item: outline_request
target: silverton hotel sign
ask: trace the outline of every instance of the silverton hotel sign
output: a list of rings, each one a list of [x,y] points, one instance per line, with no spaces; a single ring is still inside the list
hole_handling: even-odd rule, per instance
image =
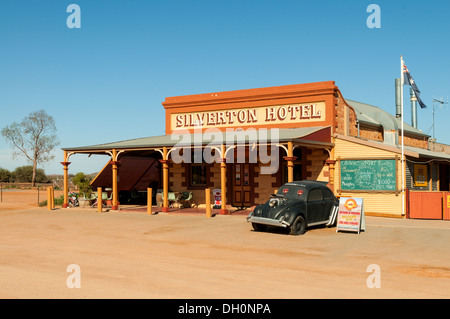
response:
[[[299,104],[276,106],[270,106],[250,108],[219,110],[201,112],[187,113],[175,113],[171,114],[171,127],[178,129],[189,128],[197,126],[202,126],[203,128],[216,127],[234,127],[266,125],[271,124],[298,123],[316,121],[325,121],[325,102],[319,102],[317,103]]]

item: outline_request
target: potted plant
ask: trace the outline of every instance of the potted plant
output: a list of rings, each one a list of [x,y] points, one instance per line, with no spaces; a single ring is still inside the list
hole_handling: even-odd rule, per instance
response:
[[[90,180],[84,173],[80,172],[75,175],[72,180],[73,184],[78,188],[79,195],[78,199],[80,207],[89,207],[90,205],[91,196],[92,192],[92,189],[90,185]]]

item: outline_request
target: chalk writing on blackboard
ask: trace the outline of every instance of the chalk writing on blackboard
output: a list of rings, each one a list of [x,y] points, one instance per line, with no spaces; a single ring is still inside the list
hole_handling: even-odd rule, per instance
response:
[[[396,159],[373,160],[340,160],[341,174],[341,190],[357,190],[380,191],[397,191],[396,184]]]

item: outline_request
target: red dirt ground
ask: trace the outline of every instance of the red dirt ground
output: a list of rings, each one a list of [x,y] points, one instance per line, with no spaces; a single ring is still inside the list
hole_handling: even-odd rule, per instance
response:
[[[304,236],[289,236],[280,231],[254,232],[243,215],[206,217],[200,214],[185,215],[170,213],[161,213],[150,216],[144,213],[116,211],[97,213],[95,209],[59,208],[52,211],[37,207],[37,195],[35,191],[3,192],[3,201],[0,205],[0,298],[212,298],[216,299],[251,298],[450,298],[450,221],[405,220],[374,217],[366,217],[367,231],[360,234],[336,233],[335,228],[317,228],[309,230]],[[68,288],[67,281],[71,274],[66,268],[73,264],[79,265],[81,288]],[[379,266],[381,288],[368,288],[367,280],[371,274],[367,268],[374,264]]]

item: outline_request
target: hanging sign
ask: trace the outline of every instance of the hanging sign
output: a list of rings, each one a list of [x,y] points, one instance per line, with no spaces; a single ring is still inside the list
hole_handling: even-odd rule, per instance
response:
[[[357,232],[359,234],[361,230],[365,231],[365,217],[363,203],[363,198],[353,198],[343,197],[340,198],[339,209],[336,232],[341,231]]]

